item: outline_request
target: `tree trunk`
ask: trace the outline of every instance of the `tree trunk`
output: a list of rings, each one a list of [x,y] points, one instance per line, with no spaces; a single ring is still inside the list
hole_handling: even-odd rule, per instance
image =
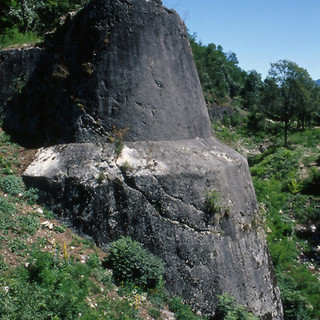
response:
[[[28,30],[28,23],[26,15],[25,4],[25,0],[21,0],[19,1],[20,5],[22,14],[23,26],[23,33],[26,33]]]
[[[287,143],[288,129],[289,123],[288,119],[285,119],[284,128],[284,146],[287,147]]]

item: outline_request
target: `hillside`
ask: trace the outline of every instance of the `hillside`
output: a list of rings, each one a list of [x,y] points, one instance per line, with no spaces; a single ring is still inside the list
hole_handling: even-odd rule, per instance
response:
[[[179,299],[172,299],[163,291],[162,287],[148,291],[142,289],[132,288],[128,285],[116,286],[113,271],[102,266],[107,254],[97,247],[92,240],[77,235],[63,223],[56,220],[50,211],[37,205],[37,190],[31,189],[26,189],[19,175],[34,156],[34,151],[25,149],[11,142],[9,137],[0,130],[0,161],[1,165],[0,192],[0,318],[13,320],[28,319],[79,319],[81,314],[81,319],[179,319],[179,313],[183,313],[191,319],[199,319],[193,316],[189,308],[181,303]],[[176,315],[168,310],[169,306]]]
[[[265,121],[266,130],[262,132],[257,132],[253,135],[247,128],[248,119],[244,114],[236,119],[229,118],[224,120],[224,124],[216,122],[214,126],[216,134],[220,139],[246,156],[248,159],[266,231],[272,260],[274,264],[282,296],[285,319],[318,319],[320,315],[320,195],[320,156],[319,151],[320,128],[311,128],[304,131],[298,131],[290,135],[287,148],[282,147],[281,135],[272,133],[279,124]]]
[[[163,287],[162,276],[157,269],[160,262],[147,252],[140,249],[140,244],[126,240],[120,244],[114,244],[119,256],[124,253],[121,248],[132,250],[118,261],[116,256],[112,267],[106,268],[107,253],[98,248],[91,239],[82,237],[62,222],[55,219],[53,213],[37,204],[37,190],[26,188],[21,179],[20,175],[35,156],[35,150],[25,149],[10,141],[10,137],[0,130],[0,167],[1,173],[0,184],[0,319],[18,320],[23,319],[55,320],[74,319],[92,319],[129,320],[134,319],[175,320],[200,320],[201,318],[193,314],[190,307],[184,304],[180,298],[170,296]],[[227,317],[233,315],[241,319],[255,319],[229,295],[221,295],[217,311],[220,315],[220,319],[230,319]],[[154,287],[146,287],[140,277],[132,277],[135,270],[131,264],[137,264],[136,268],[140,268],[145,278],[151,272],[161,281]],[[122,280],[118,280],[119,274]]]
[[[194,35],[189,38],[205,98],[204,102],[189,47],[186,29],[170,10],[161,8],[163,16],[170,17],[170,26],[178,21],[178,30],[171,42],[166,35],[169,30],[161,20],[156,32],[149,32],[159,14],[159,1],[145,2],[127,18],[125,14],[106,19],[105,1],[96,1],[101,10],[89,6],[90,13],[82,12],[75,20],[68,14],[66,27],[58,27],[57,38],[49,34],[37,49],[1,51],[2,81],[0,110],[7,110],[6,124],[15,139],[29,146],[54,145],[42,149],[33,165],[23,178],[30,184],[43,189],[26,188],[20,176],[35,157],[36,150],[24,148],[1,130],[0,166],[0,318],[7,319],[86,319],[201,319],[175,294],[180,294],[193,305],[211,313],[212,319],[256,319],[227,292],[231,292],[257,314],[262,310],[268,320],[271,312],[281,318],[280,290],[286,320],[312,320],[320,318],[320,194],[320,130],[320,91],[306,71],[293,62],[284,59],[272,64],[270,77],[264,81],[256,71],[241,71],[235,53],[224,53],[222,46],[198,44]],[[1,19],[7,28],[0,36],[1,47],[42,38],[44,29],[57,27],[60,16],[70,9],[77,9],[87,1],[51,1],[46,10],[57,9],[52,22],[32,0],[32,17],[38,22],[24,29],[23,21]],[[211,137],[211,126],[205,103],[212,117],[215,134],[219,139],[248,158],[260,214],[246,160]],[[147,5],[156,14],[145,19],[149,26],[140,30],[140,15]],[[39,194],[42,201],[60,213],[60,221],[44,206],[40,206]],[[125,30],[114,32],[114,22],[123,19]],[[115,1],[119,6],[116,14],[127,11],[127,2]],[[159,64],[144,60],[148,56],[158,57]],[[166,45],[159,43],[155,53],[154,44],[160,39],[166,39]],[[102,246],[111,250],[102,251],[93,242],[93,238]],[[139,44],[142,37],[146,54],[135,55],[144,48]],[[0,12],[4,17],[9,7],[7,2]],[[169,281],[164,282],[164,260]],[[153,250],[163,261],[141,247]],[[131,32],[133,19],[137,21],[135,32]],[[263,229],[267,233],[270,261]],[[95,238],[80,237],[83,231]],[[273,276],[271,261],[275,268],[277,282]],[[38,57],[41,68],[34,72]],[[289,76],[281,77],[280,70],[285,70]],[[171,295],[164,289],[165,285],[172,288]],[[135,113],[128,112],[128,106],[134,106]],[[127,57],[118,66],[119,56]],[[155,105],[163,105],[163,110],[156,110]],[[173,57],[165,51],[180,53]],[[122,238],[125,233],[136,239]],[[17,13],[19,3],[12,2]],[[14,60],[23,61],[23,69]],[[172,112],[173,104],[178,112]]]

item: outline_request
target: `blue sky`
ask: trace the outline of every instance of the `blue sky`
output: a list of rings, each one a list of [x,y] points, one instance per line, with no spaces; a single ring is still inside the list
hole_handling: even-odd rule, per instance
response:
[[[306,69],[314,80],[320,79],[320,0],[162,0],[165,6],[176,10],[185,22],[187,27],[191,33],[197,33],[199,39],[203,44],[214,43],[222,46],[225,52],[233,51],[237,55],[240,67],[247,71],[255,69],[265,78],[272,62],[276,62],[281,59],[285,59],[295,62],[301,67]]]

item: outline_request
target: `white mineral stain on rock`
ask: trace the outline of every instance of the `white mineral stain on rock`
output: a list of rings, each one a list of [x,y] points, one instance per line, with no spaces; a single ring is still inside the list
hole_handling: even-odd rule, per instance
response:
[[[136,175],[145,174],[149,172],[160,174],[165,174],[168,170],[167,166],[162,162],[157,159],[153,159],[150,155],[146,153],[142,153],[135,149],[125,146],[122,151],[121,155],[119,157],[116,161],[117,167],[128,167],[129,170],[134,171]]]
[[[53,171],[58,169],[60,167],[59,154],[55,152],[56,151],[52,148],[40,148],[36,155],[36,159],[32,163],[27,169],[24,174],[25,175],[36,176],[50,176]]]

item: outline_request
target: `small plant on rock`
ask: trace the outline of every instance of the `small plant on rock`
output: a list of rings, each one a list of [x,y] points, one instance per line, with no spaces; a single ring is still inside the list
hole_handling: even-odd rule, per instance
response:
[[[295,194],[299,193],[302,189],[303,187],[302,183],[298,181],[295,179],[294,179],[288,184],[288,188],[291,193]]]
[[[122,151],[124,146],[124,142],[123,139],[126,133],[128,132],[129,128],[127,127],[123,129],[118,129],[114,126],[113,125],[113,130],[111,135],[109,136],[109,140],[110,142],[115,144],[115,152],[117,156],[118,157],[119,157]]]
[[[214,190],[211,190],[213,191],[207,193],[205,199],[206,208],[208,212],[212,214],[217,213],[219,213],[222,209],[222,197],[218,191]]]

